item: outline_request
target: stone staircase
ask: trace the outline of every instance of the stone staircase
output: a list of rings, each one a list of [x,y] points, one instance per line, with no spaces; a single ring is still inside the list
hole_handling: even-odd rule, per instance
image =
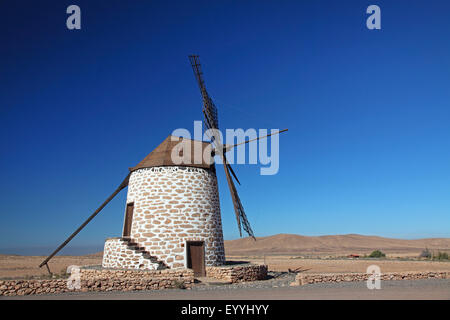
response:
[[[146,259],[150,260],[152,264],[156,264],[157,266],[156,270],[159,270],[168,269],[168,266],[163,262],[159,260],[154,256],[153,256],[147,251],[132,239],[130,238],[122,237],[121,240],[126,244],[128,249],[132,250],[136,253],[140,254],[144,259]]]

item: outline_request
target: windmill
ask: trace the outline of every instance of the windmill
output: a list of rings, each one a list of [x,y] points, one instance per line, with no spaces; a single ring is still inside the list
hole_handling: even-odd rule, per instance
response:
[[[261,137],[233,145],[223,145],[219,135],[212,134],[210,142],[196,141],[170,135],[156,148],[135,166],[129,169],[129,173],[118,187],[96,211],[50,255],[38,267],[45,265],[50,273],[48,262],[65,246],[123,189],[128,188],[122,236],[114,238],[108,238],[105,242],[102,266],[107,268],[147,269],[179,268],[183,267],[192,268],[198,274],[205,274],[205,266],[222,265],[225,259],[218,188],[214,162],[204,160],[200,163],[193,163],[183,160],[195,158],[195,152],[210,154],[211,159],[217,154],[222,160],[240,234],[242,236],[241,226],[248,235],[255,238],[232,178],[240,183],[225,154],[238,145],[270,136]],[[204,126],[212,132],[219,129],[217,108],[206,90],[198,56],[188,56],[199,86],[203,102]],[[183,144],[182,160],[181,164],[175,161],[173,157],[174,152],[179,153],[177,148]],[[288,130],[284,129],[273,134],[277,134]]]

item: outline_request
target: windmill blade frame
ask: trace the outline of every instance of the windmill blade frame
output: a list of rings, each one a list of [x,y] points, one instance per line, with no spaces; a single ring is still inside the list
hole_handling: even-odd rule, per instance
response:
[[[239,231],[242,238],[241,224],[246,233],[255,240],[256,240],[255,236],[246,216],[243,206],[241,202],[235,186],[231,178],[230,173],[228,167],[228,163],[224,155],[225,154],[221,154],[224,165],[225,174],[227,179],[228,186],[231,194],[235,212],[236,217]]]
[[[203,73],[201,69],[201,66],[199,62],[199,55],[190,55],[189,58],[201,92],[202,97],[203,101],[203,113],[205,117],[206,123],[205,123],[208,129],[219,129],[218,120],[218,114],[217,109],[214,103],[208,94],[203,77]]]
[[[233,181],[231,175],[235,178],[239,185],[240,182],[236,175],[236,174],[226,159],[225,153],[220,136],[215,137],[214,133],[210,140],[214,143],[216,152],[219,153],[222,159],[228,185],[233,202],[237,223],[241,238],[242,236],[242,232],[241,225],[248,234],[256,241],[253,232],[247,218]],[[203,77],[203,73],[199,61],[199,55],[190,55],[189,58],[200,89],[203,100],[203,107],[202,111],[204,116],[206,128],[212,130],[218,130],[218,116],[217,109],[207,92]]]
[[[235,174],[234,170],[228,162],[226,164],[227,167],[230,171],[232,175],[238,184],[241,185],[241,184],[238,178],[237,177],[236,172]],[[225,153],[224,156],[225,158]],[[226,161],[226,158],[225,159]]]

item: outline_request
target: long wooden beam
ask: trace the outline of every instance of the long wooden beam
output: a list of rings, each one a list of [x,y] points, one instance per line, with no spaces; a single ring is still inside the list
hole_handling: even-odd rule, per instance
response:
[[[123,189],[128,185],[130,174],[127,175],[127,176],[119,186],[103,203],[80,227],[74,232],[56,249],[38,266],[41,267],[47,264],[47,268],[49,271],[47,263],[49,262],[50,258],[51,259],[63,248],[90,222],[116,195]]]

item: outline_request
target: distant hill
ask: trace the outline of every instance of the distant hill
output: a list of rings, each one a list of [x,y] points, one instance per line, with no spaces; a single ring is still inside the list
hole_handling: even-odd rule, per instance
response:
[[[368,236],[356,234],[320,236],[305,236],[290,234],[276,234],[278,235],[263,237],[257,237],[257,242],[250,238],[246,238],[225,241],[225,250],[227,255],[253,255],[276,254],[349,254],[353,253],[362,254],[366,254],[378,249],[388,253],[420,253],[424,248],[433,249],[450,250],[450,238],[431,238],[425,239],[409,240],[386,238],[375,236]]]

